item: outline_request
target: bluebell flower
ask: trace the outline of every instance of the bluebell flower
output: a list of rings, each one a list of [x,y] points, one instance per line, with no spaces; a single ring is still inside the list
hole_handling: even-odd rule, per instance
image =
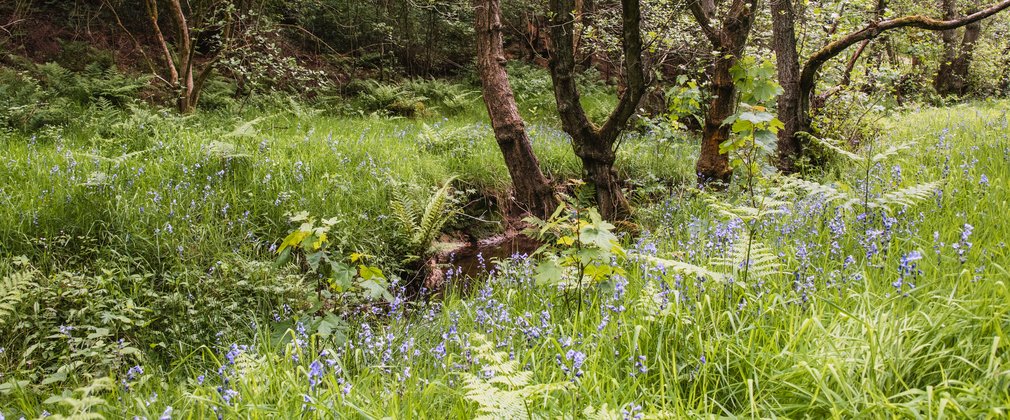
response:
[[[960,261],[963,265],[967,261],[966,252],[973,246],[972,242],[969,242],[969,238],[973,232],[974,227],[970,224],[965,223],[963,226],[959,242],[951,245],[957,252]]]
[[[583,373],[581,367],[584,363],[587,357],[585,353],[571,349],[566,352],[565,359],[572,364],[569,366],[562,362],[562,369],[567,373],[572,375],[576,378],[582,377]]]
[[[437,360],[441,360],[445,357],[446,353],[446,345],[445,347],[446,342],[444,340],[431,350],[431,351]]]
[[[597,331],[602,332],[602,330],[606,328],[606,327],[609,323],[609,316],[610,318],[609,312],[605,311],[602,311],[601,321],[600,322],[597,327]]]
[[[895,185],[900,185],[903,179],[902,175],[902,171],[900,165],[895,165],[892,169],[892,184]]]
[[[911,290],[916,287],[914,283],[910,282],[909,280],[913,279],[923,272],[917,268],[917,261],[922,258],[921,252],[914,250],[900,258],[898,270],[899,274],[898,279],[891,284],[897,291],[899,293],[908,294],[904,290],[904,286],[907,284]]]
[[[642,406],[637,404],[630,403],[625,406],[627,408],[622,408],[622,418],[625,420],[634,420],[641,419],[645,416],[642,412]]]
[[[239,397],[239,393],[232,389],[225,389],[221,394],[222,398],[225,403],[230,405],[233,399],[237,399]]]
[[[314,388],[319,382],[324,373],[324,365],[317,360],[315,360],[310,364],[308,374],[307,372],[310,388]]]
[[[144,372],[143,368],[139,365],[135,365],[135,366],[130,368],[127,373],[127,378],[128,380],[132,380],[139,376],[143,374]]]
[[[242,346],[232,343],[228,351],[225,356],[227,360],[229,365],[234,365],[237,357],[247,350],[249,346],[242,345]]]

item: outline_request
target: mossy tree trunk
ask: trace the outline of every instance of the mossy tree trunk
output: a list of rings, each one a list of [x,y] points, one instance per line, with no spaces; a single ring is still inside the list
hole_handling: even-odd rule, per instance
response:
[[[747,44],[747,40],[751,31],[757,7],[757,0],[734,0],[722,14],[717,16],[718,3],[714,0],[690,0],[689,7],[693,16],[715,52],[712,61],[706,71],[711,84],[711,98],[707,108],[702,133],[701,152],[695,168],[699,183],[704,184],[715,182],[725,184],[730,180],[732,172],[727,155],[720,153],[720,145],[730,137],[730,126],[723,124],[725,120],[736,112],[737,102],[737,90],[732,77],[731,70],[742,56]],[[712,26],[716,21],[721,22],[718,27]]]

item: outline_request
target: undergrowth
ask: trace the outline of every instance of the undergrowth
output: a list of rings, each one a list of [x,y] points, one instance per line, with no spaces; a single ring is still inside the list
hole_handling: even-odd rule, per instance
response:
[[[1010,146],[1004,103],[925,111],[881,121],[889,135],[860,145],[827,144],[837,163],[817,179],[763,179],[716,194],[662,184],[690,178],[692,147],[638,136],[625,140],[616,166],[630,179],[656,181],[640,188],[639,237],[612,236],[612,226],[583,211],[557,216],[558,235],[541,254],[557,256],[557,275],[543,276],[540,261],[519,254],[509,261],[485,262],[493,272],[471,292],[449,286],[441,299],[408,300],[397,270],[409,248],[420,254],[433,235],[419,207],[394,213],[397,191],[437,191],[451,177],[457,191],[503,191],[508,179],[486,122],[461,118],[324,117],[309,108],[291,107],[181,118],[149,110],[110,116],[107,124],[86,121],[27,134],[9,130],[0,154],[0,251],[0,413],[9,418],[66,415],[119,417],[464,417],[679,418],[711,415],[767,417],[1004,417],[1010,409],[1010,386],[1007,225]],[[343,264],[369,260],[347,276],[365,293],[376,275],[388,282],[391,294],[335,310],[315,269],[273,263],[280,241],[297,229],[289,216],[303,212],[325,218],[326,250],[328,258]],[[553,179],[577,178],[578,168],[565,135],[548,123],[530,125],[531,138],[545,170]],[[315,244],[299,241],[306,265]],[[463,214],[470,199],[455,197]]]

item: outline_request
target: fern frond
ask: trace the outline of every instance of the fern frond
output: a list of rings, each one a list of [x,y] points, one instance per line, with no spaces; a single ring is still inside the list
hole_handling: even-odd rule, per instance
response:
[[[655,282],[647,281],[639,293],[637,301],[633,304],[633,309],[641,315],[645,319],[650,321],[654,320],[658,316],[665,316],[669,314],[669,306],[663,308],[663,299],[660,291]],[[672,291],[672,293],[677,293],[677,291]]]
[[[932,194],[939,186],[939,182],[934,181],[927,183],[921,184],[908,187],[887,193],[873,200],[869,203],[870,207],[879,208],[888,208],[895,205],[902,206],[911,206],[917,202],[929,198]]]
[[[665,270],[693,276],[704,277],[717,281],[722,281],[725,279],[723,275],[703,267],[680,261],[665,259],[642,254],[630,254],[632,258],[636,257],[641,258],[658,266],[662,266]]]
[[[9,321],[13,314],[17,313],[17,307],[23,300],[28,290],[35,286],[33,282],[33,275],[29,272],[17,272],[0,279],[0,326],[6,325]]]
[[[465,398],[478,404],[478,418],[496,419],[503,418],[529,418],[528,399],[537,395],[548,395],[552,392],[568,388],[569,383],[530,384],[533,378],[532,372],[519,369],[518,362],[509,359],[505,352],[496,351],[494,345],[486,339],[484,335],[478,333],[470,336],[470,349],[483,364],[482,371],[491,376],[486,379],[467,373],[462,374],[464,382]]]
[[[390,204],[392,214],[400,226],[402,233],[409,237],[413,237],[418,229],[418,224],[419,214],[412,200],[407,197],[401,190],[393,190],[394,198]]]
[[[848,209],[859,200],[848,192],[837,188],[831,185],[823,184],[806,180],[797,177],[793,177],[786,180],[785,187],[803,191],[807,196],[817,196],[823,199],[825,203],[829,203],[840,202],[839,207]]]
[[[478,404],[478,419],[524,418],[528,418],[528,412],[525,399],[519,391],[501,389],[473,375],[466,374],[465,379],[466,398]]]
[[[911,143],[905,143],[903,144],[893,145],[884,151],[876,154],[871,158],[871,162],[875,163],[883,161],[903,151],[911,148],[913,144]]]
[[[427,250],[437,235],[448,221],[455,215],[457,209],[449,209],[449,200],[451,193],[451,183],[455,178],[453,177],[446,181],[442,187],[430,198],[421,216],[417,231],[415,234],[414,243],[419,247]]]
[[[806,132],[796,132],[797,136],[808,141],[819,145],[829,150],[854,162],[861,162],[866,160],[861,156],[836,145],[831,141],[827,139],[822,139]]]
[[[602,406],[597,409],[590,405],[585,408],[582,413],[585,418],[592,420],[621,420],[625,418],[616,410],[609,408],[605,402]]]
[[[761,278],[780,273],[779,269],[781,265],[775,252],[761,241],[751,237],[745,230],[739,236],[727,256],[714,259],[713,265],[726,267],[736,272],[742,272],[746,271],[749,278]]]
[[[784,208],[792,203],[782,200],[775,196],[762,196],[760,202],[760,207],[754,207],[744,204],[733,204],[719,199],[713,196],[706,195],[705,200],[711,210],[723,216],[731,218],[737,218],[746,221],[756,220],[770,215],[784,213]]]

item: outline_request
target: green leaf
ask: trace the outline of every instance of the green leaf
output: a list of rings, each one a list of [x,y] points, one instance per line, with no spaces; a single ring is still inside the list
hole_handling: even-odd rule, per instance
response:
[[[754,124],[752,121],[743,119],[736,119],[731,128],[734,133],[749,135],[750,131],[754,128]]]
[[[617,242],[617,237],[610,231],[616,227],[603,219],[595,209],[591,209],[589,213],[592,223],[583,226],[579,231],[579,241],[585,244],[592,244],[602,250],[610,251]]]
[[[325,253],[321,251],[317,252],[314,252],[306,254],[306,260],[310,268],[314,271],[318,271],[320,263],[323,259],[325,255]]]
[[[377,278],[381,279],[385,278],[382,272],[379,268],[373,266],[359,265],[358,268],[360,277],[365,280],[369,280]]]
[[[287,248],[280,251],[279,255],[275,263],[275,266],[280,267],[290,262],[292,255],[291,248]]]
[[[340,262],[334,261],[330,261],[331,272],[331,276],[334,286],[337,290],[342,292],[347,290],[351,287],[353,278],[356,272],[350,267]]]
[[[775,98],[779,93],[781,89],[773,83],[757,83],[754,87],[752,93],[753,97],[762,102],[766,102],[771,100]]]
[[[739,119],[742,120],[748,121],[756,125],[772,121],[775,117],[771,113],[765,112],[752,112],[748,111],[740,114]]]
[[[360,282],[359,285],[363,291],[365,296],[375,301],[381,297],[388,301],[392,301],[392,296],[386,289],[384,280],[381,285],[378,280],[383,280],[381,279],[373,279]]]
[[[41,385],[46,386],[44,385],[49,385],[54,383],[61,382],[67,379],[67,372],[60,370],[48,376],[41,381]]]
[[[334,337],[340,342],[346,341],[346,336],[344,332],[347,328],[346,322],[338,316],[332,313],[329,313],[321,320],[317,328],[317,333],[324,338]]]
[[[539,263],[536,269],[536,274],[534,278],[537,284],[544,285],[551,285],[559,283],[563,276],[563,269],[555,260],[545,259]]]

